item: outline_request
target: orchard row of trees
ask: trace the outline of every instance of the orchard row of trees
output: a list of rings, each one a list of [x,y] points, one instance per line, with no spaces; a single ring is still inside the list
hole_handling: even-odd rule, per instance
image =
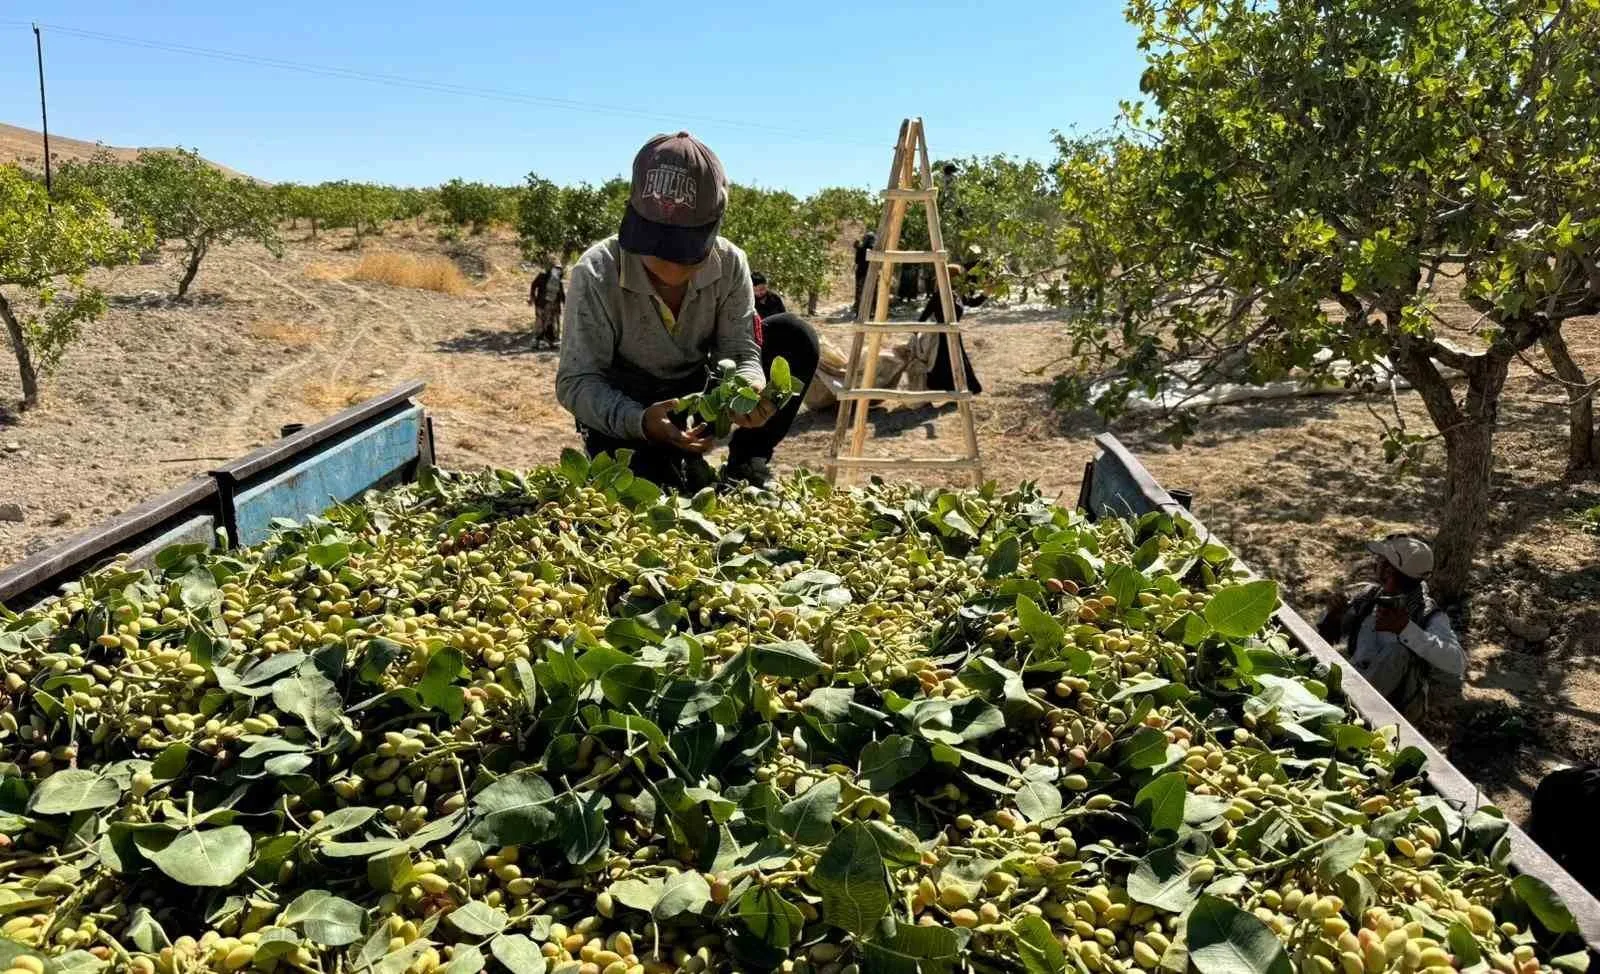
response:
[[[1226,381],[1267,381],[1295,372],[1328,382],[1369,380],[1390,366],[1419,393],[1433,430],[1410,432],[1396,419],[1388,444],[1401,454],[1431,440],[1444,446],[1445,476],[1436,543],[1435,589],[1445,598],[1461,595],[1487,518],[1495,434],[1511,362],[1543,354],[1570,394],[1570,460],[1575,471],[1597,465],[1590,382],[1565,349],[1563,324],[1600,311],[1600,7],[1598,0],[1282,0],[1274,5],[1208,0],[1132,0],[1127,10],[1148,61],[1140,86],[1146,101],[1124,105],[1122,122],[1109,138],[1059,139],[1059,203],[1046,281],[1076,312],[1066,325],[1074,367],[1057,382],[1062,400],[1116,414],[1132,393]],[[1458,293],[1469,303],[1470,317],[1445,312]],[[986,221],[1003,235],[1005,220]]]

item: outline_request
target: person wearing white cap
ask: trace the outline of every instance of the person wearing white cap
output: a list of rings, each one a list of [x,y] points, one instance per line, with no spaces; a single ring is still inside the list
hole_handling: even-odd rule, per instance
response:
[[[1340,592],[1317,628],[1327,641],[1343,647],[1353,666],[1368,682],[1408,717],[1420,716],[1426,709],[1432,686],[1459,687],[1466,669],[1466,656],[1444,610],[1428,594],[1426,580],[1433,570],[1433,551],[1424,541],[1409,534],[1392,534],[1365,546],[1376,556],[1376,582],[1363,587],[1351,596]]]

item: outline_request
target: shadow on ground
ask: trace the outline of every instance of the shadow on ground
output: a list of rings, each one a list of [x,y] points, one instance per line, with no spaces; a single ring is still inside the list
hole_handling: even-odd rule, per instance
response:
[[[536,351],[532,333],[524,331],[506,331],[478,328],[474,328],[462,334],[439,341],[435,347],[436,351],[447,353],[470,353],[515,356],[533,354],[537,351],[554,356],[557,350],[542,347]]]

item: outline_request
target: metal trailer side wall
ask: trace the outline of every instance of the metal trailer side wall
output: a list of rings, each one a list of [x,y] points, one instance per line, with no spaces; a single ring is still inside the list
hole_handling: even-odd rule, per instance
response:
[[[132,567],[147,567],[158,551],[171,544],[190,542],[216,544],[220,529],[232,545],[251,545],[267,538],[274,517],[301,520],[373,488],[414,479],[419,467],[433,463],[431,424],[416,398],[425,384],[412,381],[258,449],[89,530],[0,571],[0,604],[17,611],[57,594],[63,586],[120,556]]]
[[[1466,813],[1491,802],[1380,694],[1290,606],[1283,603],[1274,616],[1298,648],[1326,665],[1341,667],[1341,688],[1353,707],[1375,727],[1396,726],[1400,745],[1417,747],[1426,756],[1425,775],[1429,787]],[[1137,458],[1109,433],[1095,437],[1098,453],[1086,472],[1079,503],[1092,517],[1139,515],[1159,509],[1186,520],[1204,535],[1211,536],[1205,525],[1161,487]],[[1534,876],[1549,885],[1570,909],[1593,956],[1600,957],[1600,903],[1513,822],[1508,832],[1511,845],[1510,865],[1515,872]]]

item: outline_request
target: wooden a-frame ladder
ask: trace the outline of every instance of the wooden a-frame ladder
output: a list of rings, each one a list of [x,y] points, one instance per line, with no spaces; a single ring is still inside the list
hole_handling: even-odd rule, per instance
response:
[[[937,200],[921,118],[903,120],[886,189],[876,248],[868,253],[869,266],[852,330],[853,336],[827,469],[830,481],[841,482],[840,473],[856,468],[943,468],[969,471],[974,486],[982,486],[983,476],[965,360],[961,347],[950,273],[939,220]],[[966,451],[958,456],[920,457],[864,457],[869,407],[873,401],[913,404],[956,403]],[[955,391],[874,389],[882,339],[885,334],[934,332],[946,343]],[[890,322],[889,317],[893,271],[897,264],[932,263],[945,323]],[[929,251],[898,250],[907,204],[914,202],[926,205]]]

